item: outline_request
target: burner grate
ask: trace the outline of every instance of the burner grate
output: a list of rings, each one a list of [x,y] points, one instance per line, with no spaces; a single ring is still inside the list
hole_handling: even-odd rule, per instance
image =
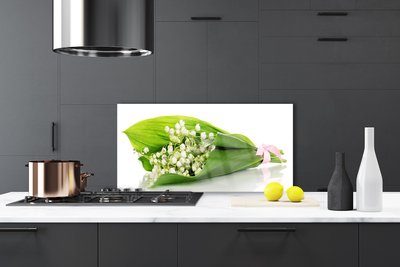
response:
[[[121,190],[117,189],[106,188],[99,191],[90,191],[82,192],[78,197],[62,198],[39,198],[27,196],[22,200],[7,204],[7,205],[20,205],[18,206],[30,205],[34,206],[37,205],[42,206],[49,205],[105,205],[103,206],[112,205],[167,205],[180,205],[195,206],[203,193],[184,191],[172,191],[168,190],[162,191],[144,191],[139,188],[132,191],[128,189]]]

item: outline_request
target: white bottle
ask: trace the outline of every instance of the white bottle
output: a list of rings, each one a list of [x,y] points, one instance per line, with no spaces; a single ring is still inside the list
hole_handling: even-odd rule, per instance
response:
[[[383,186],[382,177],[379,166],[374,147],[374,127],[366,127],[365,130],[365,146],[363,155],[359,170],[357,176],[356,188],[357,190],[356,202],[357,210],[360,211],[378,212],[382,210],[382,198]]]

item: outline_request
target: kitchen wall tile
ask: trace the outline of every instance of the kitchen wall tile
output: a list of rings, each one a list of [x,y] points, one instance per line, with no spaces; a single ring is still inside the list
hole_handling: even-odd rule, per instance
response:
[[[91,190],[117,186],[117,105],[61,105],[61,135],[60,140],[61,146],[60,151],[61,159],[66,160],[79,160],[85,165],[81,169],[82,172],[94,172],[96,176],[88,178],[88,189]]]
[[[150,103],[154,101],[154,56],[126,58],[94,58],[71,56],[61,56],[60,68],[61,84],[61,104],[105,104],[128,103],[141,103],[145,102]]]
[[[332,141],[332,152],[346,152],[346,169],[354,185],[355,183],[364,148],[364,128],[370,126],[375,128],[375,149],[380,166],[384,182],[384,188],[392,190],[396,190],[394,186],[398,188],[400,175],[396,167],[400,161],[400,118],[398,114],[400,91],[396,90],[357,90],[345,91],[341,90],[332,92],[332,99],[334,102],[335,117],[337,121],[336,126],[331,129],[334,137]]]

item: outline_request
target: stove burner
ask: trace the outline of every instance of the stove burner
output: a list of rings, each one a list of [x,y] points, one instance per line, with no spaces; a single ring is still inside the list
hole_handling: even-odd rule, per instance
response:
[[[203,194],[203,193],[183,191],[144,191],[139,188],[131,191],[129,188],[121,189],[104,188],[99,191],[89,191],[81,192],[79,196],[74,197],[56,198],[39,198],[27,196],[22,200],[7,204],[8,205],[14,205],[23,206],[27,205],[31,206],[58,205],[117,205],[167,205],[185,205],[194,206]]]
[[[99,199],[99,202],[103,203],[118,202],[122,202],[123,198],[124,197],[103,197]]]

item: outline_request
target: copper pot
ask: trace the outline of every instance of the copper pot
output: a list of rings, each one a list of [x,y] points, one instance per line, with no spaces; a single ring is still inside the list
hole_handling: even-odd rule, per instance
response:
[[[50,161],[30,161],[28,165],[24,165],[29,167],[29,196],[41,198],[73,197],[79,195],[81,191],[85,191],[86,187],[86,178],[94,175],[92,174],[80,174],[80,167],[84,166],[79,161],[65,160],[54,160]]]

